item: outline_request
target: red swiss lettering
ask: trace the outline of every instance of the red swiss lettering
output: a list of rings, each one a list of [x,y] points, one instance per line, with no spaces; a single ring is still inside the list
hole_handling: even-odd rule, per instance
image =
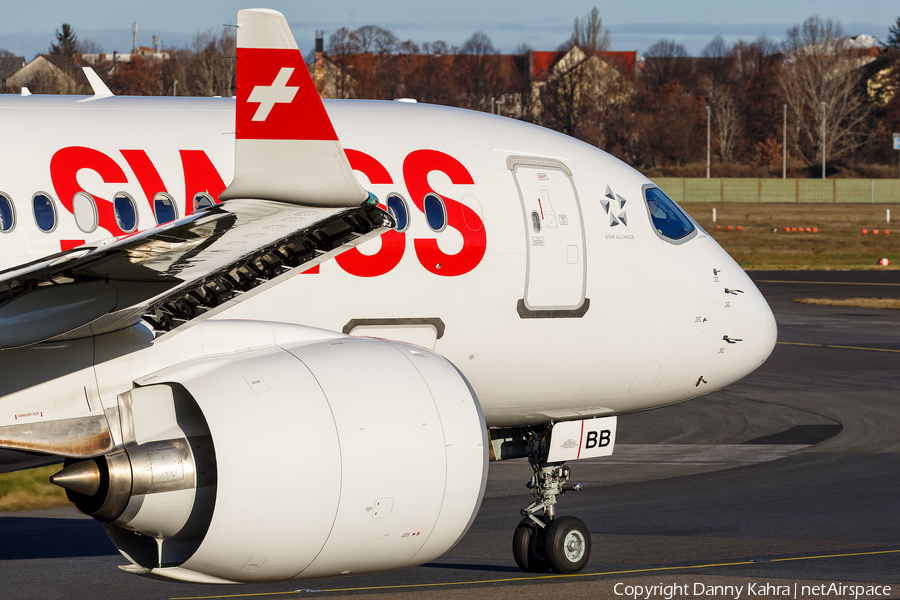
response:
[[[144,150],[119,150],[136,176],[148,203],[152,207],[153,199],[158,192],[167,192],[164,184],[156,168],[151,161]]]
[[[85,244],[85,240],[76,240],[60,239],[60,250],[63,252],[82,245]]]
[[[393,269],[398,265],[404,254],[406,242],[405,234],[392,230],[381,235],[381,248],[377,253],[370,255],[363,254],[357,248],[353,248],[337,256],[335,260],[343,270],[350,274],[361,277],[375,277],[385,274]],[[352,168],[365,174],[371,184],[392,184],[393,181],[385,167],[373,157],[360,151],[346,150],[346,154]],[[384,204],[378,205],[384,210]]]
[[[203,192],[208,193],[217,203],[219,195],[226,187],[219,173],[205,152],[201,150],[180,150],[185,182],[185,215],[193,211],[193,199],[196,194]]]
[[[429,271],[435,274],[445,276],[457,276],[470,272],[481,262],[486,250],[486,231],[479,216],[472,209],[458,201],[438,193],[442,197],[446,206],[448,218],[448,226],[457,230],[463,236],[463,247],[458,253],[450,255],[441,251],[436,239],[415,239],[414,244],[416,254],[421,264]],[[475,183],[464,166],[452,156],[436,150],[418,150],[409,154],[404,161],[403,172],[405,183],[415,206],[424,213],[424,196],[430,192],[437,193],[430,186],[427,179],[430,172],[437,171],[445,173],[455,185],[471,185]]]
[[[99,174],[104,183],[127,183],[127,178],[123,170],[112,158],[97,150],[85,147],[65,147],[54,153],[50,163],[50,173],[54,188],[61,203],[69,212],[73,214],[73,199],[75,194],[79,192],[89,193],[80,186],[77,180],[77,174],[82,169],[89,169]],[[125,233],[117,226],[112,202],[90,193],[96,203],[99,219],[99,226],[109,231],[114,237]]]

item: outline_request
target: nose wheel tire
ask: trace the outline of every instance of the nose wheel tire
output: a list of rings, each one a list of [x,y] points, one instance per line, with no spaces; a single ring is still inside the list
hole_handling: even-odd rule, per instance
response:
[[[525,518],[520,522],[515,531],[513,542],[513,552],[516,564],[525,572],[540,573],[547,572],[550,568],[545,549],[545,529],[538,527],[530,518]]]
[[[563,516],[553,520],[547,528],[544,542],[545,558],[554,572],[565,574],[579,573],[586,565],[590,557],[591,547],[591,539],[586,525],[579,518],[568,516]],[[523,527],[521,522],[519,527]]]

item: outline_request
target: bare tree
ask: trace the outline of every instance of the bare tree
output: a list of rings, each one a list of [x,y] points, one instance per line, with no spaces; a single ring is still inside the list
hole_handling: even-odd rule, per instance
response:
[[[392,77],[393,73],[386,68],[398,46],[398,38],[393,32],[375,25],[366,25],[355,30],[352,35],[357,40],[357,51],[352,58],[355,68],[357,98],[388,99],[399,83]]]
[[[779,45],[764,35],[760,35],[757,39],[750,43],[740,40],[731,47],[730,54],[733,59],[733,69],[734,75],[740,83],[747,83],[759,77],[773,66],[775,56],[780,50]]]
[[[586,52],[602,52],[608,50],[610,43],[610,35],[608,29],[603,28],[602,19],[599,14],[598,8],[594,7],[586,16],[580,19],[577,16],[574,21],[574,32],[563,49],[568,49],[576,45]]]
[[[464,96],[464,101],[466,106],[473,109],[487,111],[491,110],[490,101],[491,97],[500,97],[505,90],[505,73],[497,50],[493,45],[489,36],[483,30],[475,33],[463,44],[455,58],[457,79],[457,84]]]
[[[526,43],[521,43],[514,53],[514,58],[517,67],[510,77],[510,92],[509,99],[512,104],[504,113],[521,120],[533,123],[539,119],[539,93],[532,79],[532,57],[533,47]]]
[[[78,52],[85,54],[98,54],[102,53],[102,48],[100,44],[95,39],[91,38],[82,38],[78,44]]]
[[[556,65],[542,90],[541,99],[544,107],[547,124],[567,134],[601,147],[607,147],[606,125],[612,117],[623,118],[622,112],[628,105],[631,93],[631,82],[602,59],[602,54],[587,54],[576,46]]]
[[[690,66],[686,60],[688,55],[684,46],[672,40],[661,39],[645,51],[645,63],[642,78],[646,86],[655,90],[672,83],[677,83],[684,87],[691,83],[692,75]]]
[[[382,79],[382,92],[385,99],[404,97],[409,95],[409,85],[422,61],[420,54],[420,47],[411,40],[397,43],[397,48],[393,57],[385,66],[385,70]]]
[[[736,146],[743,132],[743,118],[733,88],[727,84],[718,82],[708,76],[704,76],[702,83],[711,111],[711,120],[716,133],[716,138],[719,154],[722,161],[728,163],[733,162]]]
[[[702,59],[697,69],[713,83],[719,85],[731,82],[733,75],[733,68],[735,60],[730,48],[721,35],[717,35],[710,43],[706,45],[701,53]]]
[[[407,94],[423,102],[446,105],[457,105],[460,95],[454,68],[454,62],[458,49],[441,40],[433,42],[427,42],[423,44],[421,49],[423,54],[420,59],[419,66],[410,76],[407,80]]]
[[[686,93],[681,85],[677,82],[666,84],[656,90],[644,88],[635,98],[635,111],[641,115],[635,122],[634,158],[636,163],[650,166],[683,165],[699,159],[705,147],[705,115],[701,99],[691,94]]]
[[[138,55],[134,55],[129,62],[119,64],[109,83],[110,88],[116,95],[149,96],[159,95],[163,92],[159,74],[160,68],[160,62],[152,58],[148,59]]]
[[[860,61],[843,51],[842,40],[844,33],[839,23],[831,19],[811,17],[801,25],[788,30],[784,47],[785,55],[780,81],[786,101],[797,123],[796,135],[793,142],[797,155],[811,165],[817,163],[822,153],[821,136],[824,106],[826,157],[836,158],[847,154],[863,145],[870,107],[861,84]]]
[[[234,34],[228,28],[224,28],[219,32],[212,30],[196,34],[192,44],[193,53],[185,55],[185,81],[181,82],[184,87],[184,94],[198,96],[232,96],[235,88],[236,47]]]
[[[337,68],[336,92],[339,98],[351,98],[355,95],[353,58],[360,52],[360,43],[355,33],[343,27],[333,33],[329,38],[326,50],[330,60]]]
[[[573,49],[554,68],[542,90],[541,97],[547,124],[560,131],[574,137],[579,137],[579,133],[590,125],[589,120],[593,121],[594,94],[589,84],[591,76],[590,65],[585,54],[580,49]]]

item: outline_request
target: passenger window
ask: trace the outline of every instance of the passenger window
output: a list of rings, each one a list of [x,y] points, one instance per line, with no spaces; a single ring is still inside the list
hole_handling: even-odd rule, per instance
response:
[[[95,231],[99,222],[96,204],[92,196],[84,192],[77,192],[73,198],[73,210],[76,224],[83,233],[91,233]]]
[[[115,195],[113,204],[115,217],[119,228],[124,232],[129,233],[133,231],[137,228],[137,208],[135,203],[131,196],[124,192],[120,192]]]
[[[399,232],[403,232],[408,228],[409,220],[407,205],[404,199],[397,194],[390,194],[387,199],[387,210],[391,216],[395,219],[396,223],[395,230]]]
[[[195,195],[193,199],[193,210],[194,212],[213,206],[215,202],[210,195],[204,192],[202,192]]]
[[[532,211],[531,216],[532,222],[532,226],[534,233],[540,233],[541,229],[541,224],[540,217],[537,211]]]
[[[4,233],[12,231],[15,225],[15,211],[14,206],[11,200],[7,195],[0,193],[0,230]]]
[[[39,192],[34,195],[32,200],[35,222],[39,229],[46,233],[52,232],[55,228],[57,223],[57,218],[55,204],[49,194]]]
[[[658,187],[646,187],[645,196],[648,212],[655,230],[661,237],[671,240],[680,240],[695,231],[694,225],[678,205],[667,196]]]
[[[153,202],[154,213],[157,224],[160,225],[173,221],[178,218],[177,207],[172,197],[168,194],[164,192],[160,192],[155,195]]]
[[[427,224],[434,232],[441,232],[446,228],[447,222],[447,213],[445,204],[442,198],[436,194],[430,193],[425,196],[423,204]]]

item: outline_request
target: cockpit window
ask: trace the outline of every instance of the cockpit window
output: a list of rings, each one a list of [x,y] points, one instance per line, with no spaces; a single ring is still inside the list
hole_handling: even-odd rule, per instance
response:
[[[644,193],[649,216],[653,227],[658,236],[671,243],[679,244],[687,241],[696,235],[696,228],[688,217],[676,203],[657,187],[653,186],[645,186]]]

